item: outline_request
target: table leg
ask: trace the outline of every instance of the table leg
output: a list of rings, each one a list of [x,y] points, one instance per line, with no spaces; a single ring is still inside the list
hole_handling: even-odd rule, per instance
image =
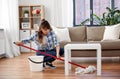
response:
[[[68,57],[69,59],[68,53],[69,51],[66,47],[65,49],[65,63],[64,61],[65,65],[65,75],[69,75],[69,66],[68,59],[69,61]]]
[[[68,52],[69,50],[68,55],[69,57],[68,58],[71,63],[71,50],[69,48]],[[71,64],[69,62],[69,70],[71,70]]]
[[[97,76],[101,76],[101,48],[100,48],[98,49],[97,50]]]

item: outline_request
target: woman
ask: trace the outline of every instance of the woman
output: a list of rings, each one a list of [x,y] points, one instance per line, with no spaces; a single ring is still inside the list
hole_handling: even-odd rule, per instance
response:
[[[54,32],[53,32],[51,27],[49,23],[47,23],[49,22],[43,19],[41,22],[39,29],[39,31],[34,34],[33,33],[30,37],[17,42],[16,43],[17,45],[22,44],[31,43],[29,42],[34,41],[37,47],[37,50],[39,50],[43,52],[45,52],[54,56],[57,56],[59,58],[62,54],[63,56],[64,50],[63,48],[60,48],[58,41]],[[51,58],[53,57],[43,55],[44,56],[44,60],[43,67],[49,66],[49,67],[53,69],[56,68],[52,63],[55,59],[56,58]],[[36,52],[36,55],[42,55],[40,52]]]

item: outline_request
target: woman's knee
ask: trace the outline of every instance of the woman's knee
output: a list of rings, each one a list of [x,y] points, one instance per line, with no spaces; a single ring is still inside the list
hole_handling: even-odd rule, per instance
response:
[[[46,52],[51,55],[56,56],[56,52],[54,51],[48,51],[50,52]]]
[[[40,52],[36,52],[37,57],[38,56],[42,54]]]
[[[52,55],[55,56],[56,56],[56,52],[52,51]]]

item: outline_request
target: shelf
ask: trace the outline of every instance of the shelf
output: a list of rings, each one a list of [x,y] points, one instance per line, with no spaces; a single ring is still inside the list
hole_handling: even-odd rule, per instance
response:
[[[30,28],[30,30],[34,28],[34,26],[39,25],[42,19],[45,19],[44,8],[44,6],[42,5],[20,5],[19,8],[19,28],[20,30],[23,29],[23,25],[25,25],[26,29],[28,24]],[[33,14],[33,12],[35,9],[39,9],[40,11],[40,13],[38,14]],[[29,14],[28,13],[28,17],[23,17],[25,16],[24,13],[25,10],[28,10]],[[27,24],[22,24],[25,22],[29,22],[29,24],[25,23]]]
[[[35,18],[40,19],[42,17],[29,17],[31,18]]]
[[[21,18],[29,19],[31,17],[18,17]]]
[[[26,18],[24,19],[33,18],[42,18],[39,16],[40,17],[35,16],[37,17],[18,17],[21,18]]]
[[[35,31],[39,29],[39,25],[40,25],[42,19],[45,19],[44,6],[42,5],[21,5],[17,8],[19,8],[19,26],[20,40],[30,36],[32,33],[37,32]],[[26,48],[20,48],[20,52],[26,52],[26,53],[31,51],[29,50],[24,49]],[[40,10],[39,14],[36,14],[32,12],[36,10],[34,9],[39,9]],[[29,12],[27,16],[25,17],[24,13],[25,11],[26,10]],[[32,47],[36,47],[35,46],[34,44],[28,44],[28,46]]]
[[[19,29],[22,30],[32,30],[30,29]]]

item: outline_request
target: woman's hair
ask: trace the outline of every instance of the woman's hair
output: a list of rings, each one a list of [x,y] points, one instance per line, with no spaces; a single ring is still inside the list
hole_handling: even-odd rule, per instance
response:
[[[41,22],[40,27],[39,25],[38,37],[39,42],[42,43],[43,37],[43,33],[41,29],[46,29],[44,30],[49,29],[51,32],[52,29],[48,21],[44,19],[42,19]]]

